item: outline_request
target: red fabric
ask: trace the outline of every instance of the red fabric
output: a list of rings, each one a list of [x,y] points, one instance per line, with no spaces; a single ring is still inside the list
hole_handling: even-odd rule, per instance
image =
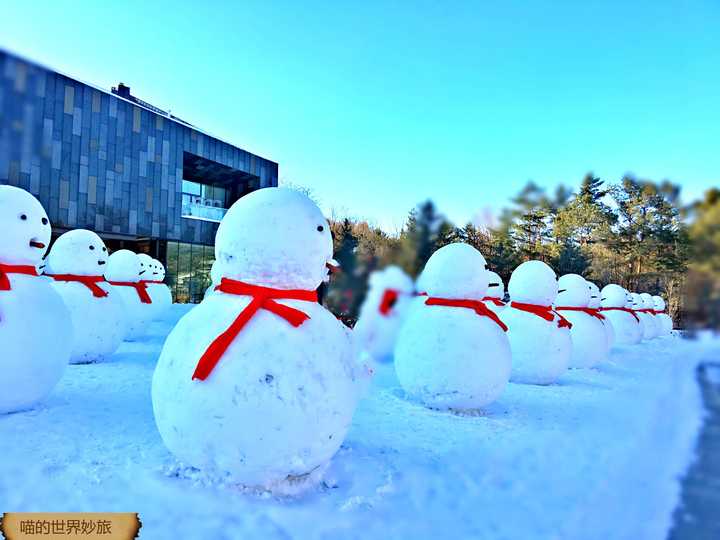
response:
[[[476,314],[490,318],[492,320],[505,331],[508,330],[507,326],[500,320],[498,316],[485,305],[482,301],[476,300],[463,300],[449,299],[434,297],[428,297],[424,304],[431,306],[460,307],[474,310]]]
[[[212,342],[200,359],[193,374],[192,379],[205,380],[213,370],[227,349],[243,328],[260,309],[265,309],[284,319],[294,327],[298,327],[311,317],[299,310],[279,303],[274,300],[288,299],[317,302],[317,291],[297,290],[282,290],[248,284],[222,277],[221,283],[214,289],[224,293],[252,297],[252,301],[248,305],[237,317],[229,327]]]
[[[557,315],[558,319],[558,327],[561,328],[565,327],[569,329],[572,328],[572,324],[559,313],[554,310],[551,306],[546,306],[534,304],[516,302],[512,301],[510,304],[513,308],[528,312],[538,316],[549,322],[553,321]]]
[[[379,311],[383,316],[387,316],[396,302],[399,296],[399,291],[394,289],[386,289],[382,297],[379,307]]]
[[[0,263],[0,291],[7,291],[11,290],[11,283],[8,276],[10,274],[21,274],[34,276],[38,276],[36,267],[31,265],[12,265]]]
[[[154,280],[142,280],[142,282],[149,284],[164,284],[164,281]]]
[[[583,312],[600,320],[605,320],[605,316],[600,313],[598,309],[585,307],[561,306],[563,307],[556,307],[555,309],[559,311],[565,310],[568,311],[579,311]]]
[[[500,307],[506,306],[505,305],[505,303],[500,300],[501,299],[485,296],[482,300],[485,302],[492,302],[495,306]]]
[[[655,314],[655,312],[653,309],[645,308],[644,309],[634,310],[637,312],[652,314]]]
[[[141,302],[147,304],[152,304],[152,300],[147,290],[147,282],[143,281],[137,282],[128,282],[108,281],[111,285],[118,286],[124,286],[133,287],[136,291],[139,297]]]
[[[86,286],[92,293],[94,297],[99,298],[107,297],[109,293],[96,284],[105,281],[104,276],[85,276],[70,274],[55,274],[50,276],[56,281],[71,282],[79,282]]]
[[[599,309],[601,310],[599,311],[609,311],[613,310],[622,311],[629,313],[635,318],[637,322],[641,322],[635,311],[629,308],[623,307],[603,307]]]

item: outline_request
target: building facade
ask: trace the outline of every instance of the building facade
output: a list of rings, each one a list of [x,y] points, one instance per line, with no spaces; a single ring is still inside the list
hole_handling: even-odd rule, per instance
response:
[[[261,187],[278,186],[278,164],[208,135],[181,119],[133,96],[128,87],[122,84],[108,92],[0,50],[0,183],[18,186],[34,194],[44,206],[53,225],[54,237],[70,229],[83,228],[95,231],[103,238],[111,251],[122,248],[148,253],[167,264],[169,283],[178,302],[199,301],[209,282],[209,269],[214,257],[213,243],[218,224],[228,207],[242,195]]]

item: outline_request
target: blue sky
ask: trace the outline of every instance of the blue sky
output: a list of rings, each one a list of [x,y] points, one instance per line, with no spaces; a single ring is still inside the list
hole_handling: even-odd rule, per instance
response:
[[[682,184],[686,200],[699,196],[708,186],[720,184],[720,3],[715,0],[591,2],[527,0],[523,2],[132,2],[15,2],[4,5],[0,45],[106,89],[122,81],[131,86],[134,94],[228,141],[279,162],[281,180],[312,189],[326,211],[366,218],[392,231],[400,227],[410,207],[430,196],[447,216],[459,223],[502,208],[529,178],[552,190],[559,182],[575,186],[588,170],[612,182],[627,172],[655,180],[668,179]]]

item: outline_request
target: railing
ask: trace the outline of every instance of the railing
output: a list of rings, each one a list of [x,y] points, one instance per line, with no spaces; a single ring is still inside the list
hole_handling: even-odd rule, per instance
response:
[[[203,199],[197,199],[189,202],[184,201],[182,205],[181,216],[190,219],[195,219],[214,222],[220,222],[228,210],[222,207],[220,201],[215,201]]]

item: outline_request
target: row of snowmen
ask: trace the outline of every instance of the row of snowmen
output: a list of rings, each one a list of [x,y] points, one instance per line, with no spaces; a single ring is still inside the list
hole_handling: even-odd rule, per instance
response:
[[[512,376],[520,381],[548,385],[570,366],[592,366],[607,357],[611,330],[617,343],[630,343],[645,335],[646,317],[635,319],[636,305],[628,309],[626,292],[622,288],[604,289],[602,302],[613,302],[618,309],[599,312],[588,306],[598,292],[579,276],[564,276],[558,281],[549,266],[535,260],[522,264],[513,274],[508,287],[512,302],[504,306],[501,282],[476,249],[464,244],[451,244],[433,254],[415,285],[395,268],[374,276],[361,319],[352,331],[317,302],[316,289],[327,280],[334,261],[330,226],[318,207],[305,194],[282,188],[263,188],[242,197],[226,213],[216,235],[213,291],[178,322],[166,339],[152,379],[152,408],[162,441],[182,465],[228,482],[274,490],[289,484],[318,482],[345,438],[358,402],[367,390],[373,361],[393,355],[399,380],[406,391],[428,407],[461,411],[483,407],[497,398]],[[0,190],[0,225],[10,233],[11,242],[0,249],[0,337],[5,354],[0,363],[21,375],[1,384],[22,394],[37,383],[37,374],[50,369],[48,358],[64,355],[72,325],[62,326],[64,305],[49,283],[35,278],[35,267],[50,237],[46,215],[34,197]],[[132,272],[111,279],[113,288],[142,280]],[[637,328],[626,330],[619,315],[625,313]],[[2,281],[9,279],[13,294],[8,295]]]
[[[47,396],[60,379],[67,365],[99,362],[112,355],[124,340],[133,341],[143,336],[151,320],[159,318],[172,302],[170,290],[164,283],[165,269],[161,263],[145,254],[137,254],[124,249],[111,254],[100,237],[92,231],[79,229],[67,232],[58,237],[48,253],[52,226],[41,203],[29,193],[17,187],[2,185],[0,189],[0,227],[3,232],[3,241],[0,245],[0,361],[4,375],[0,380],[0,413],[27,409]]]

